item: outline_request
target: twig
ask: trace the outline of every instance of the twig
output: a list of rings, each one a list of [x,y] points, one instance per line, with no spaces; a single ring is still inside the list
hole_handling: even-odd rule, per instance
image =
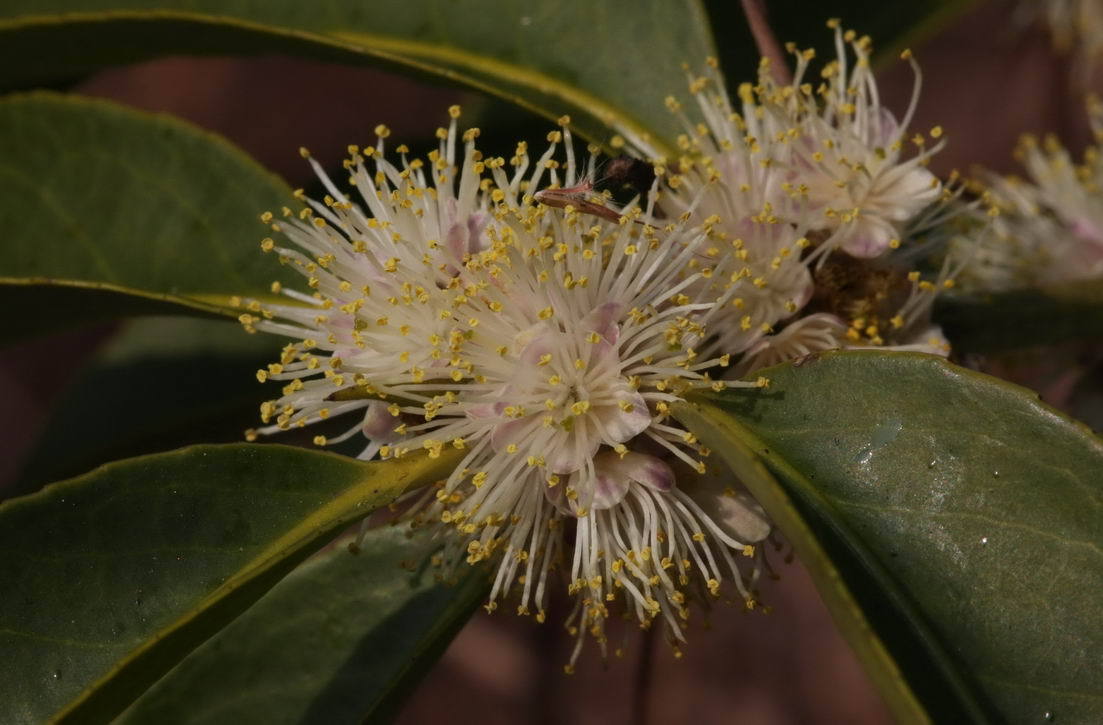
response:
[[[642,638],[640,655],[636,665],[631,721],[635,725],[647,725],[649,721],[649,709],[648,705],[653,671],[653,659],[656,627],[650,627],[642,632]]]
[[[770,63],[770,69],[775,81],[781,85],[789,85],[792,81],[787,59],[768,22],[764,0],[741,0],[742,8],[759,52],[764,58],[768,58]]]

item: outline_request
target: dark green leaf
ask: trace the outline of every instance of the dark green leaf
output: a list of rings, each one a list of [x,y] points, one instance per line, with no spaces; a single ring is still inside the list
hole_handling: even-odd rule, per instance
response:
[[[1103,281],[1094,281],[1067,283],[1062,286],[1020,290],[984,295],[943,295],[936,301],[935,316],[952,342],[955,352],[991,352],[1051,344],[1078,339],[1103,339]]]
[[[134,724],[179,721],[184,713],[190,723],[349,723],[385,717],[432,663],[485,595],[486,579],[483,570],[464,571],[465,579],[455,586],[436,583],[433,569],[426,561],[435,546],[422,535],[411,540],[405,528],[384,528],[367,533],[359,555],[352,555],[343,547],[333,549],[298,568],[237,620],[190,655],[128,710],[120,722]]]
[[[114,339],[103,346],[58,399],[34,448],[30,451],[14,490],[5,490],[5,496],[20,495],[38,489],[45,483],[70,477],[112,460],[176,448],[187,444],[242,441],[244,431],[259,424],[258,404],[275,392],[255,381],[255,371],[278,358],[284,339],[271,335],[248,335],[237,322],[176,317],[148,317],[127,321]]]
[[[1103,644],[1103,474],[1103,443],[1082,426],[1049,409],[1024,390],[919,354],[831,353],[767,371],[770,390],[709,396],[679,410],[678,416],[725,459],[741,466],[748,451],[759,457],[781,485],[763,487],[760,478],[746,480],[813,571],[824,596],[899,717],[908,722],[918,715],[907,703],[914,695],[936,723],[985,720],[1092,722],[1103,720],[1103,679],[1099,665]],[[876,671],[885,664],[868,654],[883,646],[906,680],[893,687]],[[870,628],[876,641],[855,641],[855,633]]]
[[[132,61],[156,55],[187,53],[237,54],[282,52],[307,54],[329,60],[404,66],[493,93],[552,118],[569,113],[580,130],[601,141],[614,131],[628,138],[668,144],[681,129],[662,104],[665,96],[685,88],[681,62],[699,65],[714,51],[704,12],[697,0],[649,0],[627,4],[613,0],[525,3],[504,0],[375,0],[339,0],[307,4],[286,0],[258,3],[241,0],[16,0],[5,3],[0,15],[0,85],[71,75],[93,67]]]
[[[234,295],[268,296],[271,281],[292,279],[259,250],[258,243],[265,231],[258,214],[290,202],[290,191],[283,183],[220,138],[168,117],[140,113],[104,102],[43,93],[9,97],[0,101],[0,224],[5,230],[0,267],[2,302],[23,313],[14,317],[15,334],[121,313],[163,313],[182,303],[207,315],[227,309]]]
[[[340,531],[408,488],[441,478],[455,462],[451,455],[367,464],[339,456],[274,445],[199,446],[110,464],[86,475],[50,486],[34,495],[0,504],[0,652],[0,697],[7,722],[38,723],[55,716],[70,722],[101,722],[115,716],[198,645],[227,625],[305,558],[334,538]]]

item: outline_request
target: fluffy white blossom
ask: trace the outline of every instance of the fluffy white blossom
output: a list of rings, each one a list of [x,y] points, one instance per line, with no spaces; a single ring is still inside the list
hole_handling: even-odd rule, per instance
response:
[[[1097,142],[1085,150],[1079,164],[1052,134],[1041,140],[1031,135],[1023,136],[1016,153],[1029,178],[1005,177],[989,174],[983,179],[992,208],[991,233],[981,239],[976,251],[957,249],[954,254],[972,254],[963,274],[963,281],[974,288],[993,291],[1095,278],[1103,275],[1103,117],[1103,108],[1098,99],[1091,98],[1088,105]]]
[[[298,338],[259,378],[286,381],[282,397],[261,407],[265,434],[357,411],[357,423],[323,445],[363,434],[369,441],[360,456],[392,458],[423,450],[438,457],[446,447],[464,452],[453,474],[411,504],[414,522],[454,527],[444,559],[491,560],[497,566],[489,607],[515,592],[518,610],[543,620],[552,571],[562,570],[578,602],[571,626],[604,644],[604,624],[612,606],[623,606],[645,625],[660,617],[678,639],[692,598],[720,596],[723,584],[753,607],[758,554],[754,545],[770,532],[760,509],[733,491],[715,519],[675,481],[675,467],[702,473],[707,451],[670,416],[670,406],[692,390],[766,384],[719,381],[731,356],[710,352],[711,325],[745,285],[732,257],[709,255],[705,233],[681,221],[657,221],[651,210],[632,204],[609,221],[568,206],[561,211],[535,201],[533,190],[576,186],[581,179],[567,131],[551,133],[549,149],[534,163],[521,143],[512,159],[482,159],[470,130],[460,159],[455,120],[425,164],[404,159],[399,167],[384,159],[383,138],[371,150],[352,149],[348,167],[359,196],[349,200],[314,164],[330,195],[300,215],[269,223],[292,247],[267,239],[261,245],[304,273],[312,295],[281,289],[296,304],[258,305],[242,319],[248,327]],[[554,158],[563,133],[566,163]]]
[[[334,437],[316,436],[319,446],[361,438],[361,458],[455,451],[460,463],[446,480],[406,498],[408,520],[445,531],[441,564],[491,562],[495,574],[488,609],[510,596],[519,612],[544,620],[549,588],[564,579],[577,604],[568,622],[578,635],[575,658],[587,632],[605,648],[605,621],[618,608],[646,627],[658,618],[674,639],[682,639],[690,604],[728,595],[755,607],[763,541],[771,522],[748,494],[704,464],[709,452],[672,417],[672,407],[694,391],[767,385],[765,378],[744,382],[760,367],[834,347],[905,345],[943,352],[944,340],[925,323],[930,301],[948,277],[945,270],[932,282],[881,258],[943,191],[924,165],[932,149],[904,158],[904,128],[880,104],[868,65],[868,42],[836,29],[839,58],[826,66],[818,89],[804,82],[811,54],[800,53],[794,84],[780,87],[765,74],[740,90],[741,113],[733,110],[717,74],[690,82],[705,124],[688,123],[681,159],[659,163],[653,186],[622,209],[594,190],[594,160],[581,169],[564,119],[537,160],[522,142],[510,159],[484,158],[475,145],[478,131],[457,132],[458,109],[427,160],[384,157],[385,128],[373,148],[352,148],[346,165],[356,198],[347,197],[312,160],[329,194],[301,212],[265,217],[275,234],[261,245],[304,274],[310,293],[281,289],[287,304],[250,303],[243,324],[296,339],[258,378],[285,382],[281,397],[262,406],[263,427],[249,435],[268,434],[344,414],[356,421]],[[857,55],[851,67],[844,43]]]
[[[931,130],[932,146],[919,133],[907,138],[920,90],[920,71],[908,52],[904,54],[917,73],[911,102],[900,121],[882,105],[869,63],[870,41],[833,23],[837,55],[822,68],[816,85],[810,79],[814,52],[789,49],[797,59],[792,82],[779,83],[764,60],[756,84],[745,83],[738,87],[739,105],[733,104],[712,60],[706,75],[689,79],[696,109],[686,109],[672,96],[666,104],[681,117],[687,132],[679,139],[680,158],[666,161],[668,190],[659,206],[682,214],[693,205],[695,219],[708,236],[708,247],[715,255],[736,257],[736,273],[748,280],[716,326],[718,348],[744,357],[734,369],[742,373],[798,355],[838,347],[873,346],[907,347],[945,354],[949,350],[939,332],[930,328],[928,311],[937,291],[951,284],[957,262],[936,271],[929,281],[905,270],[895,275],[895,287],[868,290],[872,298],[855,297],[853,287],[823,285],[820,277],[849,258],[859,277],[883,277],[883,271],[902,268],[894,250],[949,216],[947,202],[959,192],[945,188],[925,165],[943,144],[941,128]]]

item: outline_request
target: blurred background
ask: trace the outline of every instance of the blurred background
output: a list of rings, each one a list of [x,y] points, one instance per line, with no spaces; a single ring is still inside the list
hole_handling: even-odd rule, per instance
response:
[[[590,646],[573,677],[562,675],[573,642],[557,624],[568,611],[561,605],[544,626],[506,613],[475,615],[405,706],[398,722],[560,723],[694,722],[698,723],[889,723],[889,715],[834,626],[799,562],[785,563],[784,551],[773,559],[780,578],[763,585],[770,615],[722,607],[713,611],[707,632],[701,621],[679,660],[659,634],[624,631],[625,656],[604,662]],[[256,407],[266,394],[252,374],[278,350],[282,340],[245,336],[235,324],[154,318],[77,329],[10,347],[0,359],[0,396],[9,411],[2,423],[6,454],[0,458],[0,498],[7,498],[124,455],[173,448],[190,442],[235,441],[255,422]],[[471,92],[377,70],[277,57],[180,57],[109,69],[63,89],[180,117],[227,137],[293,186],[311,189],[316,182],[296,150],[305,145],[324,166],[337,168],[348,144],[366,142],[378,122],[391,126],[395,142],[426,149],[453,102],[464,106],[464,122],[484,128],[483,141],[497,139],[505,152],[520,138],[541,139],[552,123]],[[950,145],[931,164],[939,175],[980,165],[1005,173],[1016,169],[1011,153],[1021,132],[1054,132],[1076,153],[1091,139],[1082,96],[1100,80],[1074,48],[1059,47],[1048,29],[1011,0],[985,0],[947,18],[911,46],[923,71],[923,89],[914,129],[943,126]],[[1082,345],[1067,350],[1030,352],[1011,358],[964,361],[1037,389],[1048,402],[1088,419],[1099,417],[1100,349]],[[753,79],[755,54],[737,3],[713,2],[709,8],[729,83]],[[802,13],[808,29],[794,39],[800,44],[831,42],[823,23],[831,14],[831,3],[766,2],[771,14]],[[882,94],[890,108],[904,110],[915,80],[907,64],[891,60],[881,67]],[[842,19],[880,44],[897,50],[909,39],[876,35],[885,8]],[[172,354],[190,340],[186,359]],[[176,414],[181,402],[189,401],[187,416]]]

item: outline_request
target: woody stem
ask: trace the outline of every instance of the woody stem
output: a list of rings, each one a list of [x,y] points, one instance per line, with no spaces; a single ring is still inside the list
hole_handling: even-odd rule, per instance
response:
[[[776,82],[782,85],[789,85],[792,81],[786,57],[769,24],[767,17],[764,0],[741,0],[742,8],[758,50],[762,57],[769,59],[771,72]]]

